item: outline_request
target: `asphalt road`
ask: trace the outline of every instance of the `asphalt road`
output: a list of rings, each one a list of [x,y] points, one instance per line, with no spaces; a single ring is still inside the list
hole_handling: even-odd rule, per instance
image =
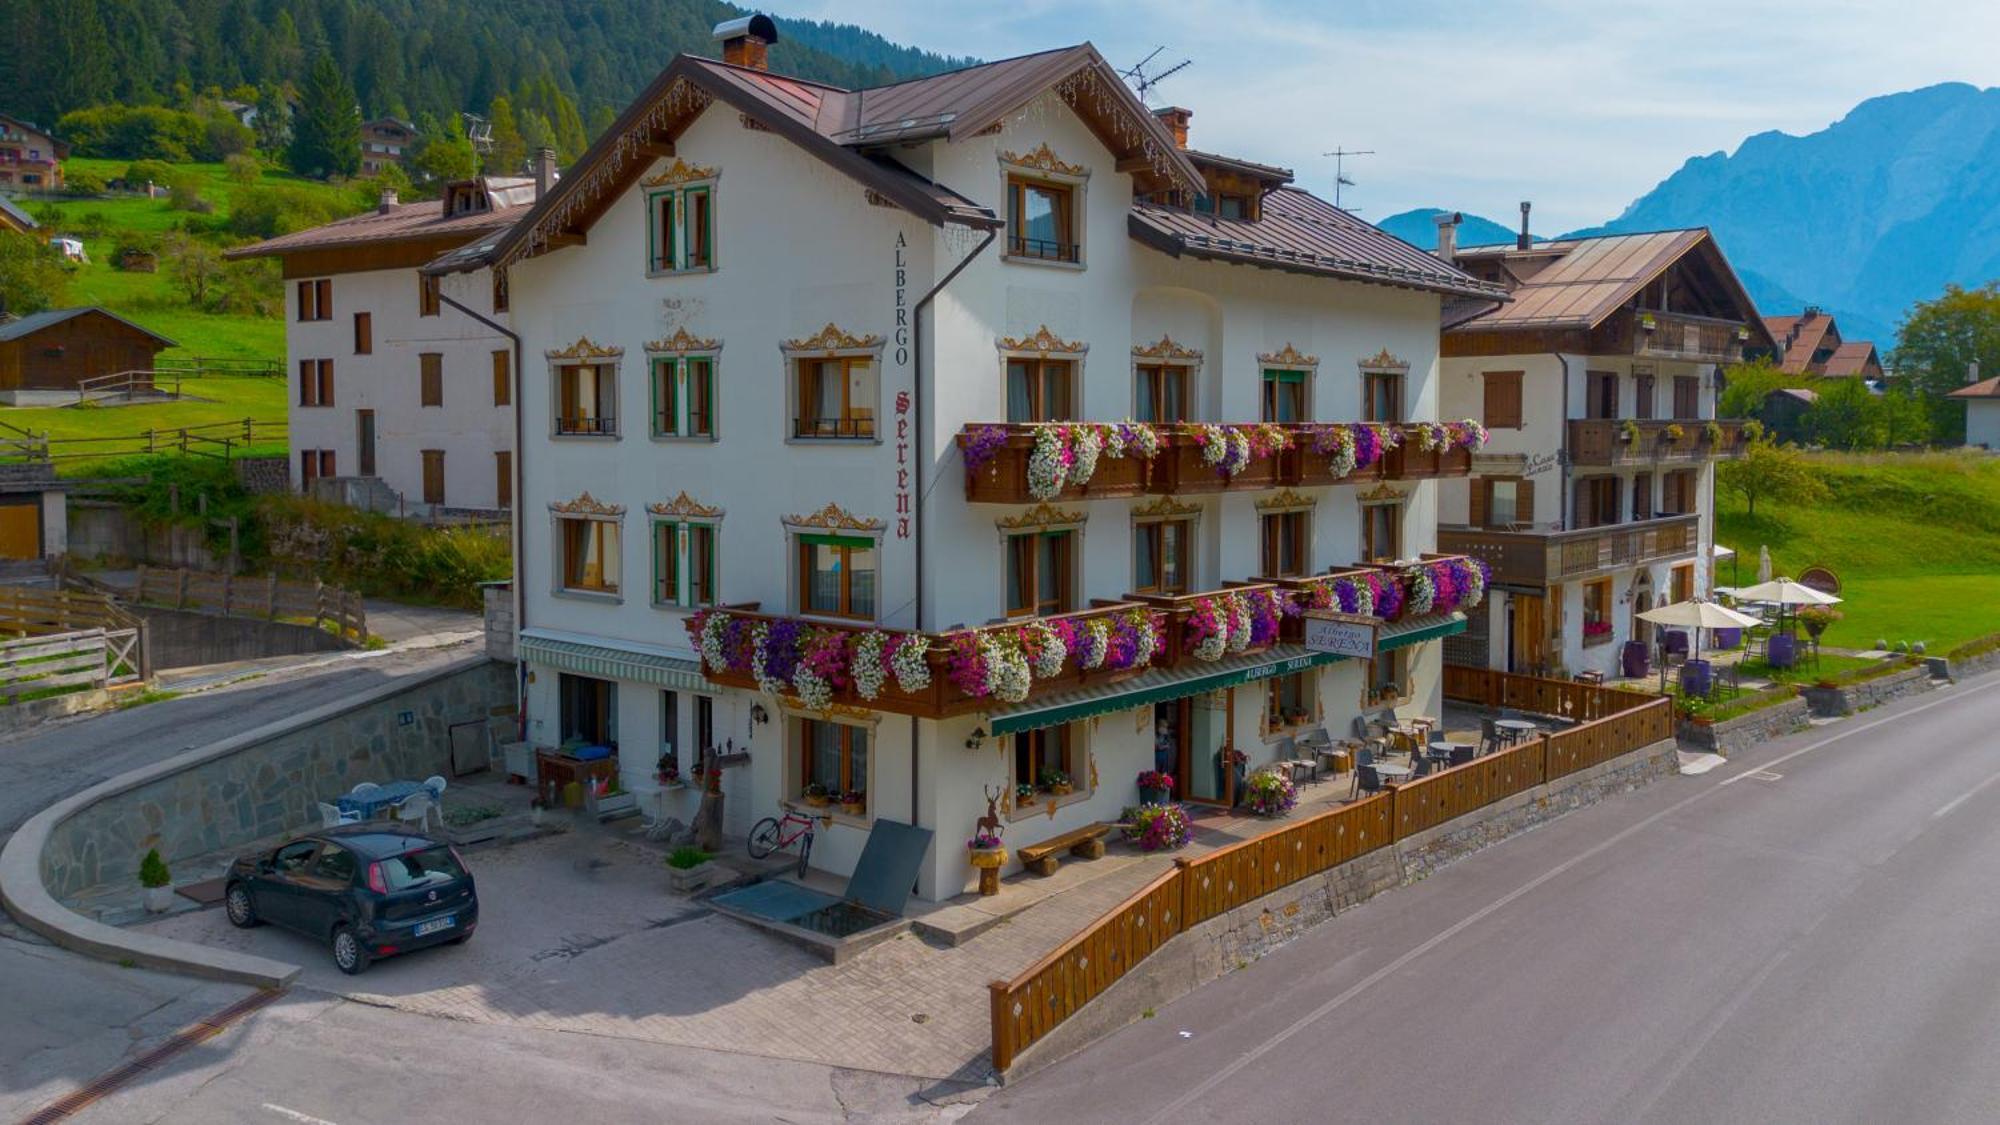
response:
[[[2000,1118],[2000,677],[1991,676],[1758,747],[1703,775],[1677,777],[1575,813],[1358,908],[1080,1053],[1010,1085],[972,1113],[970,1120],[1138,1122],[1336,1120],[1451,1122],[1992,1122]]]

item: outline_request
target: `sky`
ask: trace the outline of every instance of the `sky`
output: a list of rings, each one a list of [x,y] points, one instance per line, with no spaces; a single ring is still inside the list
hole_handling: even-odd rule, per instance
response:
[[[1375,151],[1350,160],[1342,202],[1372,221],[1418,206],[1448,207],[1516,225],[1520,200],[1532,200],[1534,231],[1547,235],[1608,221],[1693,156],[1734,150],[1745,137],[1773,129],[1800,135],[1823,129],[1869,97],[1950,81],[2000,85],[2000,4],[1989,0],[1677,0],[1670,4],[1599,0],[1489,0],[1479,3],[1367,0],[1319,5],[1276,0],[1180,0],[1144,6],[1095,0],[927,0],[787,0],[774,14],[860,24],[898,43],[991,60],[1088,39],[1120,70],[1162,45],[1156,64],[1194,63],[1162,84],[1150,102],[1191,108],[1193,147],[1291,167],[1304,187],[1331,196],[1335,148]]]

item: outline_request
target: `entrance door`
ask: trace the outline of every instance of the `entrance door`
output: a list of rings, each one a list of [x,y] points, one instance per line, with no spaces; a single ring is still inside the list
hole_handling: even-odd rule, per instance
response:
[[[1544,596],[1510,593],[1508,598],[1510,621],[1509,671],[1526,674],[1536,673],[1546,662],[1546,602]]]
[[[376,475],[376,438],[375,415],[373,410],[356,410],[357,427],[358,467],[359,476],[370,477]]]
[[[41,500],[38,494],[33,496],[31,502],[0,505],[0,559],[36,559],[42,556],[40,530]]]
[[[1178,740],[1178,768],[1176,772],[1176,796],[1194,803],[1229,805],[1233,803],[1235,792],[1233,773],[1224,765],[1231,724],[1233,688],[1178,701],[1177,707],[1182,717],[1186,736]]]
[[[1652,609],[1652,594],[1648,591],[1642,591],[1634,595],[1630,637],[1635,640],[1650,647],[1652,642],[1651,623],[1642,619],[1639,615]]]

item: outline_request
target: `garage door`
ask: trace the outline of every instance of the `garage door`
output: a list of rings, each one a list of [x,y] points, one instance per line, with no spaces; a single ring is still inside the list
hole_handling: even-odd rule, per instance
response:
[[[33,559],[41,557],[40,530],[39,522],[40,503],[32,503],[0,505],[0,559]]]

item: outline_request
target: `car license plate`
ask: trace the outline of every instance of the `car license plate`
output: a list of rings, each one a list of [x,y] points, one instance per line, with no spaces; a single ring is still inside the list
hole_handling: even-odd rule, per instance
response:
[[[426,921],[416,926],[413,932],[413,936],[420,937],[446,930],[452,927],[455,920],[454,916],[446,916]]]

